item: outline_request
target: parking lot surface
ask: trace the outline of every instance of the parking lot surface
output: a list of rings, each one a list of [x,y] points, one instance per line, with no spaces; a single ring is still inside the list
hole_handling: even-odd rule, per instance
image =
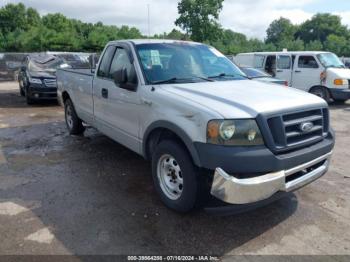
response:
[[[164,207],[153,189],[149,163],[139,156],[89,127],[83,138],[70,136],[66,132],[63,110],[56,103],[44,103],[27,107],[24,98],[20,97],[17,83],[0,83],[0,254],[134,254],[210,254],[220,256],[235,254],[332,254],[350,255],[350,103],[343,105],[331,105],[332,125],[336,132],[337,140],[331,167],[326,176],[295,193],[268,206],[243,214],[225,217],[217,217],[200,210],[187,215],[179,215]]]

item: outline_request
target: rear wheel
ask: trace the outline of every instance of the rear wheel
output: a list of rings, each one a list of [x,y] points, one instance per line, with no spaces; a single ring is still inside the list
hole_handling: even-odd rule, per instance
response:
[[[170,140],[165,140],[158,145],[152,157],[152,174],[155,187],[163,203],[168,207],[176,211],[185,213],[190,211],[195,207],[197,200],[198,185],[197,174],[197,170],[193,163],[191,158],[187,152],[180,143]]]
[[[78,135],[82,134],[85,130],[84,125],[83,127],[82,121],[77,115],[72,102],[69,98],[65,102],[65,117],[66,125],[68,130],[71,135]]]
[[[310,94],[311,93],[317,96],[318,96],[326,101],[327,103],[331,102],[331,97],[329,92],[325,87],[319,86],[320,87],[315,87],[310,90]]]

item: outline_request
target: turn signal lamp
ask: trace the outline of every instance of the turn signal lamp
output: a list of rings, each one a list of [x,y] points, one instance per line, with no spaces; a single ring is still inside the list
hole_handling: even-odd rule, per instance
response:
[[[347,81],[349,80],[341,79],[335,79],[334,81],[334,85],[339,86],[346,85],[349,83]]]

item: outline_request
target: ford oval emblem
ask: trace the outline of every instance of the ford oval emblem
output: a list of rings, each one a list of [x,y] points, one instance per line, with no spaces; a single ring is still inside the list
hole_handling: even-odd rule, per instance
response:
[[[314,125],[312,122],[305,122],[301,124],[300,127],[300,131],[304,133],[308,133],[309,132],[313,129]]]

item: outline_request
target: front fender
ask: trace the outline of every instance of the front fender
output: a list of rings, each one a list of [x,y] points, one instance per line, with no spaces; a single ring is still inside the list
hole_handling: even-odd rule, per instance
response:
[[[191,156],[196,166],[201,167],[200,159],[197,151],[195,147],[193,142],[190,137],[183,129],[176,125],[170,122],[164,120],[160,120],[151,124],[146,130],[143,137],[142,151],[145,158],[147,158],[147,142],[151,133],[155,130],[159,128],[162,128],[167,129],[171,131],[177,135],[182,141],[185,145]]]

